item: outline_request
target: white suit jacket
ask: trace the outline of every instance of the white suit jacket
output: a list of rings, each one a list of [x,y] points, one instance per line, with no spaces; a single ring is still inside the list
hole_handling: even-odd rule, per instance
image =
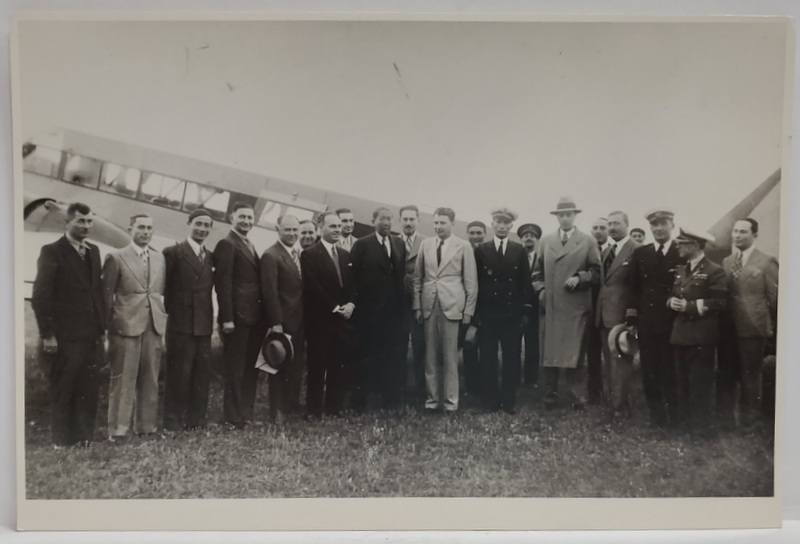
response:
[[[445,246],[441,260],[441,264],[437,265],[436,249],[439,239],[435,237],[425,239],[421,243],[414,273],[414,292],[411,309],[422,310],[424,318],[429,318],[437,298],[446,318],[460,321],[465,314],[473,317],[478,293],[477,270],[473,248],[466,240],[451,236]]]

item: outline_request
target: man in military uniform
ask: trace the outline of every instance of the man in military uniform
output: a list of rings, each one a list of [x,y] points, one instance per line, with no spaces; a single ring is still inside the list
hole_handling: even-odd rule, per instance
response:
[[[480,321],[479,343],[480,347],[480,373],[483,402],[490,411],[500,409],[510,414],[515,412],[516,388],[520,379],[522,333],[529,321],[533,309],[531,275],[526,253],[521,244],[509,240],[508,235],[517,217],[516,213],[506,208],[499,208],[492,211],[492,225],[495,235],[493,239],[477,247],[475,253],[479,284],[476,314]],[[502,386],[498,386],[498,344],[502,347],[503,358],[502,371]]]
[[[672,237],[674,215],[672,211],[661,208],[647,213],[645,217],[650,224],[654,243],[639,247],[634,250],[630,265],[630,274],[632,291],[631,304],[626,311],[626,326],[639,337],[643,387],[652,425],[659,428],[677,424],[679,419],[677,374],[673,348],[670,342],[674,314],[666,304],[673,287],[675,274],[682,261]]]
[[[680,257],[687,263],[678,267],[671,295],[666,304],[675,314],[670,341],[673,346],[678,370],[680,400],[687,424],[691,431],[702,435],[711,436],[716,434],[714,414],[714,392],[716,348],[719,338],[719,312],[726,307],[727,297],[726,275],[723,269],[705,257],[704,250],[706,243],[714,240],[710,234],[682,229],[676,240]]]

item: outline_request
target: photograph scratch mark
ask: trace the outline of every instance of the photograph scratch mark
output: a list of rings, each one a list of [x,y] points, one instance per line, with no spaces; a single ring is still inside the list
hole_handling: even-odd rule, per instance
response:
[[[393,66],[398,77],[398,81],[404,93],[407,100],[411,100],[407,90],[405,85],[403,79],[401,72],[396,62],[393,62]]]

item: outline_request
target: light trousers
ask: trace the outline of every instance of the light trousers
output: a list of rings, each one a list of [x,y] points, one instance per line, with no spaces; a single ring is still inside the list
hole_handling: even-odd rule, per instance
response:
[[[454,411],[458,409],[459,395],[458,350],[458,337],[460,320],[451,320],[446,317],[437,298],[430,316],[424,321],[425,343],[425,355],[426,409],[434,409],[443,408],[447,411]]]
[[[162,351],[162,338],[150,325],[142,335],[133,337],[109,335],[110,383],[109,393],[108,432],[110,436],[125,436],[130,428],[132,415],[134,420],[133,426],[136,433],[151,433],[157,431],[158,397],[158,380]]]

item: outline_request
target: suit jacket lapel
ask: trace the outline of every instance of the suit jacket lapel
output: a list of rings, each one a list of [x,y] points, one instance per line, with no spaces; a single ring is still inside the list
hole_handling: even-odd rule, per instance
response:
[[[298,267],[295,263],[291,255],[286,249],[280,242],[276,242],[276,246],[278,246],[278,251],[280,252],[282,259],[292,272],[292,273],[298,277],[300,273]],[[338,256],[338,250],[337,253]]]
[[[184,242],[179,243],[179,250],[182,256],[199,275],[202,271],[203,265],[200,261],[199,258],[187,241],[182,241]]]
[[[235,232],[231,231],[229,235],[234,241],[238,246],[240,250],[255,268],[258,268],[258,263],[254,251],[251,250],[241,236]]]
[[[449,242],[445,246],[440,263],[437,270],[437,274],[441,272],[444,267],[454,256],[457,249],[457,245],[455,237],[451,235]],[[435,249],[434,251],[434,259],[435,257]],[[438,244],[438,237],[437,242]]]
[[[72,268],[75,274],[81,282],[88,285],[85,273],[81,268],[83,265],[83,261],[78,253],[67,239],[65,235],[62,239],[61,250],[65,258]],[[87,247],[87,252],[86,257],[91,258],[90,252],[89,252]]]
[[[132,246],[129,246],[119,253],[120,258],[129,269],[136,280],[146,289],[148,289],[146,278],[146,272],[144,268],[144,264]]]
[[[557,254],[556,260],[559,260],[570,253],[576,248],[578,244],[576,235],[578,231],[575,229],[572,234],[568,239],[567,243],[561,247],[561,251]],[[557,243],[560,244],[560,238]]]
[[[629,256],[633,249],[633,240],[628,240],[619,250],[615,256],[614,260],[609,268],[608,273],[606,277],[611,276],[622,264]]]

